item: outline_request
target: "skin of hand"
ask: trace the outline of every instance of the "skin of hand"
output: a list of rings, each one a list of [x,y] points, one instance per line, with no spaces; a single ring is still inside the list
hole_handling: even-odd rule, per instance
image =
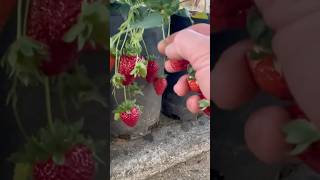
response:
[[[320,15],[320,1],[312,0],[299,1],[291,0],[255,0],[256,5],[260,10],[267,24],[275,31],[275,35],[272,41],[272,48],[282,68],[283,74],[287,82],[289,88],[296,102],[313,124],[320,128],[320,113],[318,105],[320,101],[320,83],[316,82],[317,77],[320,77],[320,63],[319,59],[320,55],[320,38],[319,33],[320,25],[319,21]],[[212,99],[221,109],[233,109],[252,100],[259,91],[250,75],[248,66],[245,59],[245,54],[253,44],[248,40],[237,43],[228,49],[223,53],[211,74],[213,86],[212,93]],[[281,130],[284,124],[290,120],[287,111],[280,107],[271,106],[262,108],[251,115],[245,126],[245,138],[249,148],[256,156],[260,160],[270,163],[282,162],[290,159],[287,154],[291,150],[291,146],[285,143],[285,138]]]
[[[197,24],[173,34],[164,40],[158,43],[158,48],[159,52],[167,56],[168,59],[165,63],[165,69],[169,72],[173,73],[176,72],[171,66],[172,60],[188,60],[196,72],[195,76],[201,90],[206,99],[210,99],[210,34],[210,25],[206,24]],[[183,75],[178,81],[174,87],[176,94],[180,96],[185,96],[189,92],[189,88],[187,82],[187,75]],[[198,104],[198,102],[200,99],[198,95],[194,95],[189,97],[186,103],[188,108],[192,113],[196,113],[200,111]]]

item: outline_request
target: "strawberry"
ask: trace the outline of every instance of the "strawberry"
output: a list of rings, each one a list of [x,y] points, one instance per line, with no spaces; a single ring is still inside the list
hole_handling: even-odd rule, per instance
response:
[[[127,125],[127,126],[132,127],[136,126],[141,114],[141,107],[135,104],[135,101],[129,101],[127,100],[120,104],[114,112],[114,119],[117,120],[121,119],[121,121]]]
[[[165,78],[161,77],[157,77],[156,79],[155,77],[153,84],[156,94],[160,96],[161,95],[163,94],[167,86],[167,80]]]
[[[139,57],[137,56],[126,56],[124,55],[120,57],[119,69],[119,73],[123,75],[131,75],[131,73],[135,67],[136,63],[137,62]]]
[[[170,63],[171,61],[171,66],[174,71],[182,71],[187,70],[189,63],[189,61],[185,60],[171,60]]]
[[[300,159],[307,165],[315,171],[319,173],[320,173],[320,132],[318,128],[311,122],[304,118],[300,118],[293,120],[288,123],[284,126],[283,131],[286,135],[286,142],[289,144],[294,145],[294,149],[290,152],[291,155],[296,156]]]
[[[201,91],[199,86],[196,80],[193,76],[189,76],[187,80],[190,91],[195,92],[196,92],[200,93]]]
[[[113,69],[115,64],[115,59],[114,54],[113,56],[110,52],[109,57],[109,67],[110,73]]]
[[[126,86],[131,85],[134,81],[135,79],[133,75],[124,75],[124,80],[122,82],[123,85]]]
[[[147,74],[146,78],[147,82],[152,83],[157,76],[158,74],[159,66],[157,62],[153,60],[149,60],[151,61],[148,61],[147,68]]]
[[[201,92],[199,95],[200,98],[199,105],[200,108],[203,112],[204,113],[208,116],[210,117],[210,111],[211,113],[210,105],[210,101],[205,98]]]
[[[320,142],[318,142],[309,147],[306,151],[299,155],[299,158],[307,165],[316,172],[319,173],[320,173]]]
[[[49,51],[49,56],[42,62],[41,69],[46,75],[51,76],[59,74],[66,71],[71,68],[74,64],[78,54],[77,47],[75,43],[65,43],[63,40],[64,35],[69,29],[72,25],[76,23],[77,17],[81,11],[81,6],[82,0],[58,0],[54,2],[47,0],[31,0],[29,12],[27,22],[27,35],[36,40],[46,45]]]
[[[55,120],[49,127],[41,128],[37,135],[27,139],[27,141],[24,147],[23,151],[18,152],[11,155],[10,160],[16,164],[16,169],[21,168],[21,161],[25,169],[23,175],[20,175],[21,171],[17,171],[16,174],[22,179],[27,179],[42,180],[93,180],[95,176],[96,165],[94,157],[95,152],[91,151],[94,147],[92,140],[85,138],[80,132],[83,127],[83,120],[72,124],[65,124]]]
[[[63,164],[56,164],[51,158],[45,161],[36,162],[33,167],[33,178],[36,180],[58,180],[56,179],[63,180],[93,180],[94,178],[95,166],[95,162],[93,158],[93,154],[91,150],[87,146],[79,144],[73,147],[68,151],[64,155],[64,160]]]
[[[187,68],[188,74],[189,75],[187,79],[188,84],[190,91],[194,92],[201,93],[200,87],[199,86],[196,80],[195,75],[196,72],[195,71],[190,64],[189,64]]]
[[[291,100],[292,98],[291,94],[289,90],[286,82],[284,78],[280,72],[275,65],[276,65],[274,61],[274,57],[270,55],[268,55],[258,59],[249,59],[249,63],[253,77],[258,86],[264,91],[270,94],[271,95],[278,97],[282,99],[286,99]]]
[[[0,5],[1,3],[0,10],[0,32],[4,26],[5,25],[7,20],[8,20],[8,18],[14,9],[16,5],[16,0],[0,0]]]
[[[297,104],[294,104],[292,105],[288,107],[287,106],[287,111],[288,111],[291,117],[291,118],[295,119],[300,118],[306,118],[305,114],[304,113]]]

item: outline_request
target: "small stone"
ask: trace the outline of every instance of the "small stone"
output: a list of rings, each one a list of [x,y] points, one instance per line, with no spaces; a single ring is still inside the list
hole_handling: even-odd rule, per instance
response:
[[[147,135],[143,137],[143,139],[149,142],[153,142],[154,140],[153,135],[151,133],[147,134]]]

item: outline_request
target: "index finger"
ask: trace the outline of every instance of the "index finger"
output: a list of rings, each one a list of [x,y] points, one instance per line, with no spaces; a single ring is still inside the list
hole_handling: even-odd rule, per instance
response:
[[[210,26],[209,24],[201,23],[202,24],[197,24],[189,27],[186,29],[191,29],[195,31],[204,35],[209,36],[210,34]],[[158,44],[158,49],[161,54],[165,54],[165,50],[168,45],[172,43],[175,37],[178,32],[176,32],[171,35],[164,40],[160,41]]]

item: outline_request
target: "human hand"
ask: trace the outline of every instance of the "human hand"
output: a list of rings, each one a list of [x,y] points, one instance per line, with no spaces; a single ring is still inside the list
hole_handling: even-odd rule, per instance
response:
[[[320,24],[318,20],[320,17],[320,1],[314,1],[310,0],[301,2],[289,0],[255,0],[256,5],[260,10],[266,22],[275,32],[272,42],[272,49],[281,68],[282,74],[295,101],[311,122],[320,129],[320,112],[318,108],[318,104],[320,99],[320,84],[315,82],[315,77],[319,77],[320,73],[319,68],[320,37],[315,29],[320,29]],[[213,85],[212,96],[213,101],[222,109],[234,109],[252,100],[257,94],[259,90],[251,74],[249,65],[246,59],[246,54],[253,45],[249,39],[236,44],[224,52],[212,73],[212,81]],[[249,149],[261,160],[268,163],[281,162],[293,159],[288,157],[288,153],[292,150],[292,145],[287,144],[282,130],[283,126],[292,120],[287,110],[281,107],[272,106],[261,109],[253,113],[246,124],[245,129],[245,136]]]
[[[175,33],[159,43],[158,48],[161,53],[166,55],[168,59],[165,63],[165,68],[168,72],[175,73],[184,69],[177,69],[174,67],[175,61],[180,60],[188,60],[195,72],[195,77],[198,84],[202,92],[206,99],[210,99],[210,37],[210,26],[207,24],[197,24],[176,33]],[[174,91],[180,96],[185,96],[189,91],[189,87],[187,81],[188,75],[183,75],[178,81],[174,87]],[[199,95],[194,95],[189,97],[187,101],[187,107],[191,112],[196,113],[200,111],[198,103],[200,99]]]

